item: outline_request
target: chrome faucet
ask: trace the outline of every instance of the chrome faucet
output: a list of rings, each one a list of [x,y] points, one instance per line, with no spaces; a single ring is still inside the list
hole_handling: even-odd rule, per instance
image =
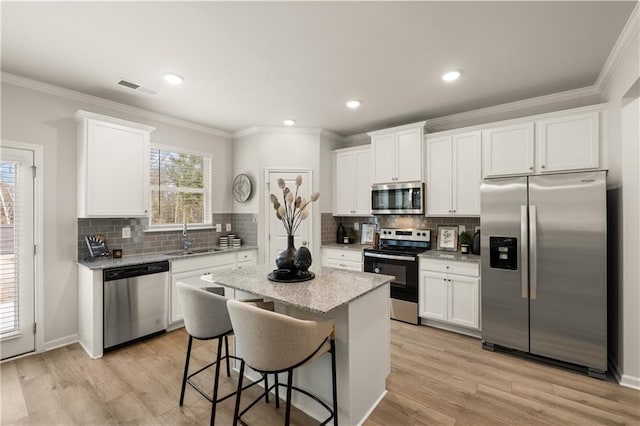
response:
[[[188,240],[187,225],[187,223],[184,223],[183,226],[183,230],[182,234],[183,238],[183,250],[187,252],[192,244],[192,242]]]

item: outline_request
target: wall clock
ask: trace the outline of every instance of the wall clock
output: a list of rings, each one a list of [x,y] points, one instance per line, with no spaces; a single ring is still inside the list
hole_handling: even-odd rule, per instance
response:
[[[246,201],[250,198],[252,190],[251,182],[249,177],[245,174],[240,174],[235,177],[233,184],[233,196],[236,201],[242,203]]]

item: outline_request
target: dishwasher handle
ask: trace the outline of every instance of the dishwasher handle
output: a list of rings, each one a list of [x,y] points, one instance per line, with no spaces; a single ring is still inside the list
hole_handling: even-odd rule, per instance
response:
[[[111,281],[147,275],[169,271],[169,261],[161,261],[163,262],[158,262],[126,266],[123,267],[104,269],[104,281]]]

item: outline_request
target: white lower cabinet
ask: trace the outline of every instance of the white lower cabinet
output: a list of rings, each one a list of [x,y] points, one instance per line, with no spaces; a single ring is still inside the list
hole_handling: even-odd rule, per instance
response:
[[[178,299],[176,283],[181,282],[198,287],[204,287],[210,285],[201,279],[202,275],[214,273],[217,271],[225,271],[255,265],[256,263],[256,250],[249,250],[236,252],[194,256],[182,259],[171,259],[171,305],[170,324],[183,320],[181,307]],[[231,298],[235,298],[235,293],[233,289],[225,288],[225,296]]]
[[[448,261],[425,259],[420,259],[420,292],[419,309],[420,317],[453,324],[474,329],[479,329],[479,288],[480,284],[479,269],[479,264],[464,262]]]
[[[363,255],[361,250],[330,248],[323,247],[321,251],[322,253],[322,266],[355,271],[363,271]]]

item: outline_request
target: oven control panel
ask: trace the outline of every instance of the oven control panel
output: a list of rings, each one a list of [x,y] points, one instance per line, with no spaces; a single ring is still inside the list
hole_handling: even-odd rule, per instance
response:
[[[420,229],[381,229],[380,234],[380,239],[395,240],[406,241],[410,241],[429,242],[430,240],[431,231],[428,229],[424,230]]]

